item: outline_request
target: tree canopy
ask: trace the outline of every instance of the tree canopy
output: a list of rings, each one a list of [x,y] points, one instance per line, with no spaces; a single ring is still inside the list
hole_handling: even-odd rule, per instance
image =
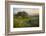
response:
[[[16,16],[18,16],[25,17],[29,15],[24,11],[20,11],[16,14],[14,15]]]

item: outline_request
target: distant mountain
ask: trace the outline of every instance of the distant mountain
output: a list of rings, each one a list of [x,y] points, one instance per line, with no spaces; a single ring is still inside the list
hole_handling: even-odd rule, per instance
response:
[[[24,11],[20,11],[16,14],[13,15],[15,16],[19,17],[17,16],[28,17],[35,16],[39,16],[39,14],[34,14],[30,15]]]
[[[29,14],[24,11],[21,12],[20,10],[17,14],[14,14],[14,16],[23,16],[21,17],[25,16],[29,16],[27,15]]]

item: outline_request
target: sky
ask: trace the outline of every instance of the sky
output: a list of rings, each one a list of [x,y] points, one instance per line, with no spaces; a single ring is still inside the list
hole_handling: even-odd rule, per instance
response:
[[[13,14],[16,14],[20,11],[24,11],[28,13],[28,15],[38,15],[39,13],[39,9],[37,8],[13,8]]]

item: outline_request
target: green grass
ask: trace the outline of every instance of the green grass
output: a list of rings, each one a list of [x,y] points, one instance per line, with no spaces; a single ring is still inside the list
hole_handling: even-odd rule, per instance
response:
[[[14,25],[13,23],[14,27],[13,25],[14,28],[25,27],[38,27],[39,25],[39,17],[35,17],[35,20],[34,17],[18,17],[14,16],[14,21],[13,19]]]

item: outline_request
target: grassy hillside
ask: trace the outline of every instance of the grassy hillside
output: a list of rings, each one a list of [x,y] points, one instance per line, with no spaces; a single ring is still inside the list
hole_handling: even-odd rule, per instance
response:
[[[39,25],[39,16],[36,16],[24,17],[19,16],[19,17],[14,16],[14,28],[21,27],[38,27]]]

